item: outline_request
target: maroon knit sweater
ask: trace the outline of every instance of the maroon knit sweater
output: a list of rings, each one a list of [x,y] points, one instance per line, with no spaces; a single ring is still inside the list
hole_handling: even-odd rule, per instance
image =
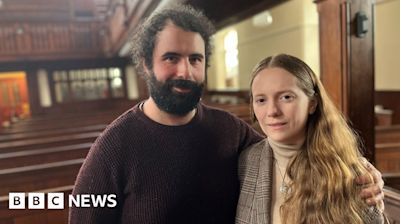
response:
[[[163,223],[180,224],[199,223],[203,224],[212,223],[234,223],[237,202],[239,194],[239,183],[237,173],[238,153],[249,145],[263,139],[244,122],[224,111],[199,104],[196,115],[188,124],[180,126],[168,126],[157,123],[150,119],[136,106],[122,115],[111,124],[94,143],[80,171],[75,184],[73,195],[82,194],[117,194],[117,206],[113,208],[70,208],[69,224],[79,223],[87,224],[94,223],[105,223],[110,224],[119,223],[152,224]]]

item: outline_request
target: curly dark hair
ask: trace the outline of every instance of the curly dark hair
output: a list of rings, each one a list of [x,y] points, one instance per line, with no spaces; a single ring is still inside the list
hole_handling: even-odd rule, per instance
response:
[[[143,61],[149,69],[153,69],[153,52],[158,32],[161,32],[169,21],[186,31],[196,32],[200,34],[205,43],[205,51],[206,67],[209,67],[209,57],[211,54],[212,49],[210,41],[210,37],[215,33],[215,29],[211,21],[200,11],[188,5],[176,4],[175,5],[153,12],[137,29],[132,39],[132,46],[131,50],[133,63],[137,71],[141,74],[143,74]]]

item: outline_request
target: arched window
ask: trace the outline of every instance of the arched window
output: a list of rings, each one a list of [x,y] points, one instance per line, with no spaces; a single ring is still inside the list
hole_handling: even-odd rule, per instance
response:
[[[238,50],[237,48],[238,44],[238,38],[237,31],[235,30],[230,30],[225,36],[224,40],[225,60],[225,81],[226,87],[231,88],[238,88],[238,75],[239,71]]]

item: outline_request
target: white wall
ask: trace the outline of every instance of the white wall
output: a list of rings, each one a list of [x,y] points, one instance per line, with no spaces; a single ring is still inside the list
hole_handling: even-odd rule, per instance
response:
[[[316,6],[312,1],[296,0],[292,0],[287,2],[269,10],[270,14],[272,15],[273,21],[271,25],[264,27],[255,27],[252,23],[251,18],[229,27],[220,30],[215,36],[214,46],[215,46],[208,77],[208,88],[214,90],[221,90],[225,88],[224,79],[224,45],[223,41],[225,34],[232,29],[236,29],[238,33],[239,67],[239,90],[245,90],[249,89],[250,73],[257,62],[266,57],[274,54],[283,53],[291,54],[300,58],[310,65],[315,72],[319,75],[319,52],[318,29],[318,16]]]
[[[388,0],[384,1],[381,1],[376,4],[375,19],[375,90],[387,90],[400,91],[400,71],[396,65],[398,65],[400,61],[399,59],[400,47],[400,0]]]

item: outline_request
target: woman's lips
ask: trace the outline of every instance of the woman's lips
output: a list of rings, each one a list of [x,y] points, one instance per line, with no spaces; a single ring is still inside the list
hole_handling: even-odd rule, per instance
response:
[[[282,128],[288,123],[284,122],[275,122],[277,123],[273,123],[267,124],[268,127],[274,130],[277,130]]]

